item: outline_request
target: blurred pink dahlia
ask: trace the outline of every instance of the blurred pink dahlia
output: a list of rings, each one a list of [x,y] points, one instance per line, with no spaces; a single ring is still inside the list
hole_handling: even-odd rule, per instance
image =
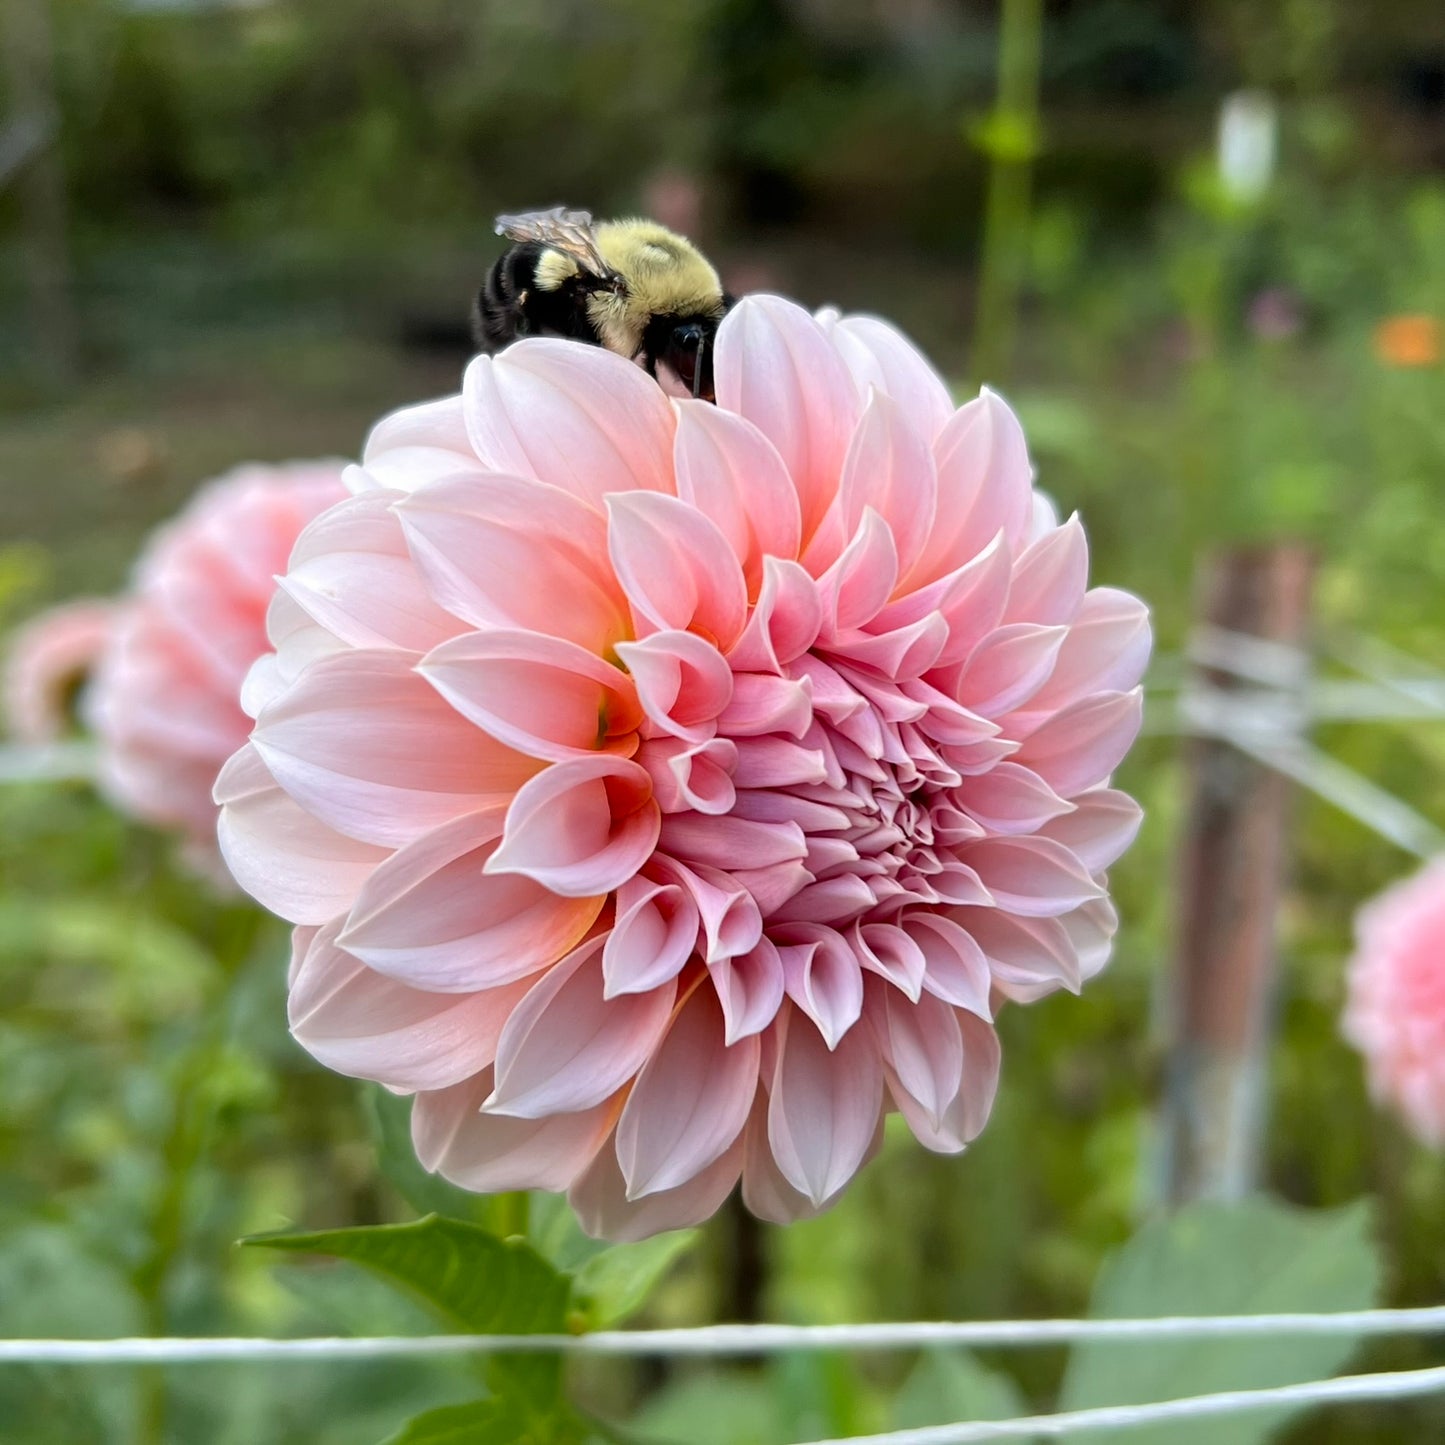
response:
[[[84,598],[54,607],[29,621],[17,631],[8,649],[4,674],[5,713],[10,732],[22,743],[40,745],[58,740],[73,723],[74,705],[79,691],[106,645],[114,620],[115,605],[102,599]]]
[[[297,927],[289,1014],[296,1038],[328,1066],[415,1094],[413,1137],[423,1164],[476,1191],[564,1187],[589,1232],[627,1239],[705,1219],[740,1179],[748,1207],[780,1222],[826,1207],[877,1147],[884,1111],[895,1106],[928,1148],[958,1151],[984,1126],[998,1077],[992,1001],[1076,988],[1105,963],[1115,925],[1102,874],[1135,835],[1139,810],[1106,782],[1136,733],[1149,634],[1145,607],[1124,592],[1086,589],[1086,538],[1036,494],[1019,423],[990,392],[956,411],[939,377],[903,337],[878,320],[812,316],[779,298],[754,297],[730,312],[716,341],[717,404],[669,400],[644,372],[602,349],[531,339],[469,365],[461,395],[394,413],[373,430],[351,497],[306,529],[270,613],[273,644],[245,689],[257,728],[218,780],[222,848],[240,883]]]
[[[223,762],[244,742],[252,725],[237,699],[248,670],[267,648],[266,610],[297,537],[308,522],[347,495],[340,461],[242,467],[207,485],[177,517],[159,530],[138,563],[130,592],[116,604],[114,622],[84,702],[85,717],[97,738],[101,787],[122,809],[146,821],[182,832],[193,864],[224,877],[215,844],[216,809],[211,792]]]
[[[1389,888],[1362,908],[1356,918],[1356,949],[1348,968],[1348,997],[1342,1032],[1365,1058],[1372,1096],[1400,1111],[1411,1131],[1423,1142],[1438,1148],[1445,1145],[1445,859],[1436,859],[1412,877]]]

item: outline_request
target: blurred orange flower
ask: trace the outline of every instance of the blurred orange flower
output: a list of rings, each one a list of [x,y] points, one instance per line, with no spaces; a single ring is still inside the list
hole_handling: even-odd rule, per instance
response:
[[[1393,367],[1414,368],[1437,364],[1441,358],[1441,326],[1438,318],[1423,314],[1404,314],[1386,318],[1376,327],[1373,338],[1375,353],[1382,362]]]

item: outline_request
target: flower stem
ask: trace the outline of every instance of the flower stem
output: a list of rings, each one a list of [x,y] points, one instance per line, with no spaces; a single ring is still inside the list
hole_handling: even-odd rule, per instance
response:
[[[999,40],[997,97],[994,111],[975,138],[990,158],[973,345],[972,374],[979,383],[1005,380],[1012,360],[1019,298],[1026,269],[1031,203],[1031,177],[1039,130],[1039,80],[1042,43],[1042,0],[1002,0]]]

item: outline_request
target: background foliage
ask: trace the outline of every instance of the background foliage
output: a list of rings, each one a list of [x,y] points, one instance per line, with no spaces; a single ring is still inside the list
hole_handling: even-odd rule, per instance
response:
[[[468,296],[492,256],[493,212],[565,200],[604,212],[653,204],[686,177],[703,197],[696,229],[733,285],[885,312],[912,331],[965,389],[987,158],[969,141],[994,96],[996,7],[966,0],[708,0],[275,2],[186,6],[70,0],[50,5],[69,217],[64,236],[80,341],[75,370],[56,378],[24,290],[22,195],[0,189],[0,622],[9,624],[58,596],[117,587],[140,536],[199,480],[243,458],[352,453],[382,410],[456,386]],[[1444,1166],[1371,1112],[1336,1024],[1352,908],[1410,861],[1320,804],[1301,799],[1286,918],[1267,1184],[1292,1204],[1344,1213],[1150,1224],[1101,1276],[1101,1263],[1151,1215],[1157,1071],[1155,982],[1170,948],[1173,850],[1181,803],[1175,742],[1144,741],[1122,779],[1150,808],[1145,832],[1114,878],[1126,922],[1114,966],[1086,994],[1004,1014],[1005,1082],[993,1125],[963,1160],[935,1160],[898,1136],[833,1214],[753,1242],[729,1215],[652,1257],[594,1257],[555,1203],[473,1201],[420,1174],[406,1152],[396,1102],[320,1072],[285,1037],[280,928],[203,891],[174,866],[166,841],[120,821],[79,785],[9,785],[0,799],[0,1333],[28,1334],[415,1332],[435,1326],[425,1307],[357,1269],[231,1246],[257,1230],[391,1224],[434,1211],[529,1239],[543,1268],[566,1272],[567,1308],[600,1323],[642,1304],[654,1324],[752,1315],[802,1321],[1052,1314],[1249,1306],[1229,1291],[1266,1273],[1310,1308],[1371,1298],[1411,1305],[1445,1298]],[[1437,666],[1445,645],[1445,370],[1391,365],[1372,338],[1390,314],[1445,315],[1445,27],[1437,7],[1413,2],[1056,0],[1045,7],[1041,146],[1026,231],[1020,345],[1000,383],[1025,416],[1044,485],[1089,521],[1096,577],[1149,598],[1166,654],[1183,638],[1197,553],[1220,538],[1302,534],[1319,548],[1318,634],[1329,646],[1367,635]],[[640,1438],[770,1442],[1125,1397],[1146,1373],[1180,1386],[1176,1360],[1046,1352],[910,1359],[801,1357],[736,1371],[613,1365],[574,1368],[571,1398],[592,1416],[632,1420]],[[368,1442],[479,1390],[465,1362],[0,1373],[5,1439],[30,1442]],[[1246,206],[1221,190],[1210,155],[1219,97],[1240,84],[1268,87],[1281,102],[1280,169],[1268,195]],[[1445,736],[1439,728],[1339,727],[1320,741],[1381,784],[1445,821]],[[1325,1415],[1291,1427],[1298,1442],[1416,1441],[1445,1427],[1439,1404]],[[1195,1350],[1188,1388],[1339,1367],[1340,1356],[1202,1365]],[[1260,1267],[1208,1234],[1210,1271],[1188,1274],[1194,1227],[1279,1240]],[[1379,1367],[1439,1361],[1426,1345],[1372,1344],[1358,1360]]]

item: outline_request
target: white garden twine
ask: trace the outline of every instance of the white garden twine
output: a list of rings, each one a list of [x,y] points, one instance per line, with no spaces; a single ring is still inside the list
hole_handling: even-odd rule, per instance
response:
[[[1135,1319],[888,1323],[849,1325],[722,1325],[685,1329],[602,1331],[580,1335],[449,1335],[414,1337],[264,1339],[260,1338],[135,1338],[111,1340],[0,1340],[0,1365],[161,1365],[371,1359],[477,1353],[543,1352],[587,1356],[721,1357],[802,1350],[891,1349],[950,1346],[1040,1346],[1103,1341],[1126,1342],[1276,1335],[1324,1335],[1445,1334],[1445,1306],[1412,1309]],[[1269,1388],[1208,1394],[1150,1404],[1112,1406],[1000,1421],[967,1422],[853,1438],[850,1445],[966,1445],[970,1442],[1038,1437],[1227,1415],[1265,1407],[1394,1400],[1445,1391],[1445,1367],[1348,1377]]]

